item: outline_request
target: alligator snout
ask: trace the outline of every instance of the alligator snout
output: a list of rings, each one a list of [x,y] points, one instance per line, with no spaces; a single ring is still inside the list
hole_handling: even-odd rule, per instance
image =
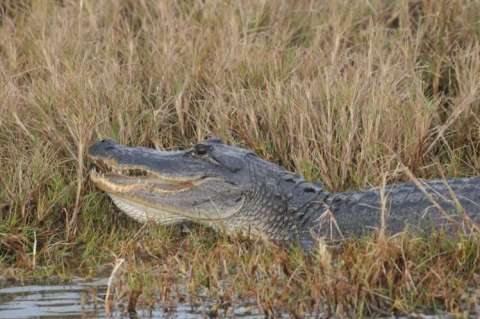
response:
[[[105,156],[112,152],[115,148],[116,148],[117,144],[116,142],[110,139],[103,139],[93,144],[88,150],[88,156],[93,157]]]

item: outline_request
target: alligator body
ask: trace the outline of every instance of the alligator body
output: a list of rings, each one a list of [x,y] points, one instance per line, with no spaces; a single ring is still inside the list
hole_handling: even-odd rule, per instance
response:
[[[98,165],[91,172],[91,179],[101,190],[105,191],[122,211],[141,222],[153,221],[160,224],[172,224],[188,221],[204,224],[230,232],[240,232],[286,242],[296,241],[307,248],[312,246],[318,236],[336,239],[361,236],[381,227],[392,235],[408,229],[417,232],[427,232],[444,228],[448,230],[468,225],[474,228],[480,223],[480,178],[470,178],[422,181],[389,185],[384,188],[374,188],[351,192],[333,193],[327,192],[321,183],[309,183],[301,176],[260,158],[252,151],[224,144],[219,139],[210,139],[202,142],[189,149],[177,151],[161,151],[140,147],[128,147],[109,140],[99,141],[90,147],[87,154]]]

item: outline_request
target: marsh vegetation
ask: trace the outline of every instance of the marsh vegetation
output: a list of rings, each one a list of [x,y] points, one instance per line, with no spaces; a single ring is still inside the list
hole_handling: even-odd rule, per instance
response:
[[[476,1],[193,1],[4,0],[0,6],[0,273],[5,278],[26,279],[77,274],[88,276],[108,272],[121,258],[125,261],[116,276],[118,281],[114,302],[128,299],[146,307],[159,303],[169,308],[177,301],[201,302],[201,295],[215,301],[211,315],[221,315],[241,300],[253,300],[267,316],[285,313],[298,317],[317,312],[347,317],[399,313],[443,311],[462,316],[478,312],[480,300],[480,235],[473,231],[454,240],[440,233],[426,238],[373,236],[331,247],[320,246],[312,257],[295,248],[287,249],[249,239],[231,238],[197,226],[184,233],[181,228],[142,226],[119,214],[104,194],[95,189],[88,179],[87,146],[98,138],[109,137],[125,144],[164,148],[187,147],[209,135],[219,136],[227,143],[243,145],[311,180],[322,180],[330,191],[338,191],[418,178],[436,178],[480,175],[480,3]]]

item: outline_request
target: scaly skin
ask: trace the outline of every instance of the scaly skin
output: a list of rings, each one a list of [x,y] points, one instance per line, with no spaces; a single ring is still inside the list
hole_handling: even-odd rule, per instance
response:
[[[103,168],[114,170],[109,173],[91,172],[91,178],[100,189],[106,191],[120,209],[140,222],[151,220],[161,224],[171,224],[187,221],[192,221],[223,229],[231,233],[240,232],[261,236],[268,239],[290,242],[298,241],[306,248],[312,247],[317,237],[322,237],[335,239],[362,236],[380,228],[383,216],[388,234],[395,234],[407,228],[415,232],[428,232],[444,228],[449,231],[458,227],[476,228],[480,222],[480,178],[422,181],[389,185],[383,190],[375,188],[354,192],[332,193],[326,192],[321,183],[308,183],[300,176],[261,159],[249,150],[227,145],[218,140],[208,140],[182,151],[158,151],[141,147],[126,147],[107,139],[96,143],[89,149],[88,156]],[[134,176],[130,176],[132,168],[136,170]]]
[[[464,178],[460,179],[421,181],[421,185],[417,186],[414,182],[394,184],[386,187],[384,191],[384,210],[386,214],[385,224],[389,233],[393,234],[403,231],[406,227],[413,231],[429,232],[444,227],[449,231],[457,227],[464,227],[473,222],[472,226],[480,222],[480,178]],[[353,192],[347,192],[334,194],[327,199],[326,204],[329,208],[343,234],[347,236],[360,236],[366,234],[371,230],[379,227],[381,223],[382,202],[381,189],[376,188]]]

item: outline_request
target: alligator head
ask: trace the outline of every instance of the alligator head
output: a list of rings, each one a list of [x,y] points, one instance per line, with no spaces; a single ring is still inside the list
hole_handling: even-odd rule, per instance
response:
[[[287,212],[292,203],[287,202],[287,197],[293,197],[299,185],[307,184],[309,195],[313,195],[318,187],[306,182],[299,176],[286,171],[279,166],[261,159],[249,150],[224,144],[219,139],[208,139],[189,149],[177,151],[161,151],[140,147],[128,147],[109,140],[103,140],[92,145],[88,151],[88,155],[96,164],[96,168],[91,171],[91,179],[97,187],[106,192],[120,209],[132,217],[143,222],[150,220],[163,224],[170,224],[185,221],[191,221],[234,231],[240,231],[265,235],[269,238],[292,238],[292,228],[298,228],[296,224],[298,218],[289,218]]]

